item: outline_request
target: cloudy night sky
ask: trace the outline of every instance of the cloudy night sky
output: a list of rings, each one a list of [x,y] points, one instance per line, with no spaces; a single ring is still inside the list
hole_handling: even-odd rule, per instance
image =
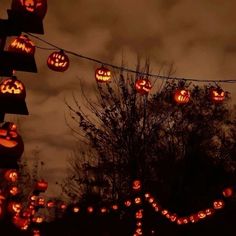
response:
[[[126,1],[116,0],[48,0],[48,11],[44,21],[45,34],[40,37],[60,47],[107,62],[119,65],[123,54],[126,66],[135,68],[137,54],[144,58],[149,57],[151,61],[151,73],[164,73],[168,66],[173,62],[176,71],[174,76],[179,77],[216,80],[221,79],[236,79],[236,16],[235,12],[236,6],[236,0],[223,1],[219,0],[200,0],[196,1],[184,0],[130,0]],[[20,128],[25,144],[25,157],[31,165],[33,158],[32,151],[36,148],[40,149],[39,158],[46,164],[40,172],[40,176],[46,179],[50,184],[48,194],[53,195],[60,193],[60,188],[55,185],[56,181],[60,182],[66,177],[67,161],[77,141],[66,124],[65,119],[68,115],[64,99],[71,101],[72,93],[80,91],[80,81],[83,81],[88,97],[93,97],[95,84],[94,70],[101,65],[70,56],[71,65],[67,72],[61,73],[54,72],[47,68],[46,61],[50,51],[37,49],[35,57],[38,69],[38,74],[22,72],[17,72],[18,78],[24,82],[27,90],[26,102],[30,115],[25,117],[19,117]],[[11,0],[0,0],[0,18],[7,19],[6,10],[10,8]],[[222,84],[223,89],[228,90],[235,102],[236,98],[235,85]],[[41,46],[46,45],[32,38],[36,45]],[[10,120],[15,120],[16,116],[5,116]]]

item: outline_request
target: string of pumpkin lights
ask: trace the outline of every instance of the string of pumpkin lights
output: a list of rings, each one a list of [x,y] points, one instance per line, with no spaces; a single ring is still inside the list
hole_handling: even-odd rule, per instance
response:
[[[168,80],[187,81],[191,82],[212,83],[236,83],[236,79],[226,80],[217,80],[201,79],[197,79],[181,77],[174,77],[148,73],[138,71],[127,67],[121,66],[116,65],[102,61],[95,58],[89,57],[64,48],[62,48],[35,35],[31,33],[26,32],[26,34],[48,45],[52,47],[53,48],[48,48],[37,46],[35,47],[42,50],[50,50],[48,51],[58,50],[64,53],[65,55],[65,53],[90,61],[100,64],[103,66],[107,66],[118,70],[136,74],[140,76],[141,77],[151,77],[162,80]]]

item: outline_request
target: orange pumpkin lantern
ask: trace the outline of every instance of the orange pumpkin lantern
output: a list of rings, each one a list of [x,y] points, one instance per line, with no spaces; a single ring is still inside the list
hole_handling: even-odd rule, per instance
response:
[[[47,60],[47,64],[50,69],[54,71],[61,72],[63,72],[67,70],[69,66],[69,59],[67,55],[65,54],[63,50],[62,50],[58,52],[52,52],[54,53],[50,54]]]
[[[38,181],[37,181],[35,186],[35,190],[39,192],[45,192],[46,191],[48,187],[48,183],[44,180],[43,179]]]
[[[114,204],[113,206],[112,204],[112,209],[114,210],[118,210],[119,206],[118,208],[118,205]]]
[[[207,216],[209,216],[213,215],[215,210],[211,208],[207,209],[206,208],[205,212]]]
[[[79,213],[80,209],[79,207],[73,207],[73,212],[75,213]]]
[[[150,91],[152,87],[151,83],[149,79],[141,78],[140,78],[135,81],[135,85],[136,91],[142,95],[147,95]]]
[[[134,200],[135,204],[141,204],[142,202],[141,198],[140,197],[136,197]]]
[[[216,103],[220,103],[224,101],[225,97],[225,92],[219,87],[215,88],[210,88],[210,98],[212,102]]]
[[[29,220],[29,219],[22,218],[18,215],[16,215],[14,216],[12,221],[14,225],[18,228],[22,230],[27,230],[29,226],[30,221]]]
[[[20,193],[20,189],[16,186],[12,186],[11,188],[10,186],[9,193],[13,196],[15,196],[19,194]]]
[[[111,79],[111,71],[103,66],[101,67],[97,69],[96,68],[95,74],[95,78],[97,82],[101,82],[101,83],[105,82],[109,82]]]
[[[18,179],[18,172],[16,170],[10,169],[11,170],[7,170],[4,175],[4,177],[7,181],[12,182],[16,182]]]
[[[45,201],[44,197],[39,197],[37,200],[37,206],[42,207],[46,206],[45,205]]]
[[[40,231],[37,229],[33,229],[32,233],[34,233],[31,235],[36,236],[41,236]]]
[[[217,200],[213,202],[213,208],[216,210],[222,209],[224,206],[225,205],[223,200]]]
[[[190,100],[190,92],[188,90],[184,89],[178,89],[174,91],[174,96],[173,94],[174,101],[178,104],[185,104],[189,102]]]
[[[20,53],[33,56],[35,52],[35,46],[33,42],[29,39],[27,35],[20,35],[20,36],[14,39],[10,44],[8,48],[8,51],[19,53]]]
[[[132,203],[130,200],[126,200],[124,203],[126,207],[130,207]]]
[[[47,204],[48,209],[49,208],[53,208],[55,206],[55,202],[53,201],[48,201]]]
[[[10,202],[8,205],[8,212],[13,214],[20,213],[20,212],[22,208],[22,204],[17,202]]]
[[[45,0],[12,0],[12,4],[11,6],[12,10],[19,12],[26,12],[30,14],[36,15],[37,16],[41,19],[43,19],[47,11],[47,1]]]
[[[89,213],[93,213],[94,210],[92,206],[88,206],[90,207],[87,207],[87,212]]]
[[[197,214],[199,219],[203,219],[207,217],[205,216],[207,216],[205,211],[199,211],[198,214]]]
[[[135,215],[136,219],[142,219],[143,217],[143,209],[141,209],[137,211]]]
[[[232,196],[233,194],[233,188],[227,188],[223,190],[223,196],[227,198]]]
[[[199,221],[199,219],[198,214],[193,214],[195,215],[191,215],[189,218],[189,219],[191,223],[195,223]]]
[[[139,180],[134,180],[132,184],[132,186],[133,190],[138,191],[141,189],[141,181]]]

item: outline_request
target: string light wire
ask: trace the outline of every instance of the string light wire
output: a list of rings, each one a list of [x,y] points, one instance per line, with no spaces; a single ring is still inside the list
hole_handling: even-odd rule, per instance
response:
[[[37,46],[36,47],[42,50],[61,50],[68,54],[93,62],[119,70],[124,71],[131,73],[139,74],[140,76],[149,77],[153,77],[160,80],[170,80],[185,81],[189,81],[203,83],[236,83],[236,79],[226,80],[218,80],[200,79],[186,78],[166,76],[157,74],[146,73],[134,70],[123,66],[119,66],[109,63],[90,57],[81,54],[62,48],[39,37],[33,34],[26,32],[26,34],[52,47],[53,48],[49,48]]]

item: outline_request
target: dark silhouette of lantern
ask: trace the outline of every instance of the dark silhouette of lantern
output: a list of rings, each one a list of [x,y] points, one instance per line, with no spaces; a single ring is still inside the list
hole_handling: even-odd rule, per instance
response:
[[[174,101],[178,104],[185,104],[189,102],[190,100],[190,92],[188,90],[184,89],[178,89],[174,91],[174,96],[173,94]]]
[[[101,67],[97,69],[96,68],[95,74],[95,78],[97,82],[104,83],[109,82],[111,79],[111,71],[105,67],[103,66]]]
[[[21,136],[17,133],[15,124],[14,124],[10,122],[5,122],[0,129],[0,168],[14,169],[18,168],[17,162],[18,160],[21,156],[24,150],[24,145]],[[12,182],[16,177],[12,176],[10,172],[10,171],[5,173],[5,178],[11,179]]]
[[[10,44],[8,48],[8,51],[12,51],[13,52],[25,54],[33,56],[35,52],[35,46],[33,42],[29,39],[27,35],[20,35],[20,36],[14,39]]]
[[[152,87],[151,83],[149,79],[140,78],[135,81],[135,85],[136,91],[142,95],[147,95],[150,91]]]
[[[12,2],[11,9],[17,12],[24,12],[38,16],[41,19],[43,19],[46,14],[47,10],[47,1],[45,0],[12,0]]]
[[[215,88],[210,88],[210,98],[212,102],[216,103],[220,103],[224,101],[225,97],[225,92],[219,87]]]
[[[62,50],[58,52],[53,52],[53,53],[49,55],[47,62],[48,67],[52,70],[59,72],[63,72],[67,70],[69,66],[69,59],[67,55]]]

